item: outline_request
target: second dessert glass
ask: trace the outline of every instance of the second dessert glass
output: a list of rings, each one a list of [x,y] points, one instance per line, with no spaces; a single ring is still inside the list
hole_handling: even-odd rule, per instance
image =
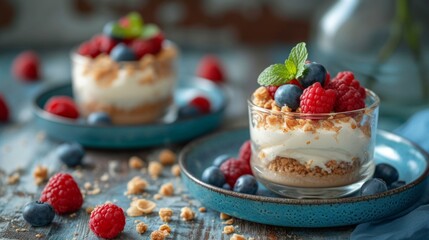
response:
[[[377,95],[366,88],[365,108],[347,112],[316,114],[307,114],[296,112],[281,112],[257,106],[258,91],[248,101],[252,150],[251,166],[255,177],[269,189],[284,196],[296,198],[333,198],[347,195],[359,189],[366,180],[373,176],[374,168],[374,151],[378,117],[379,99]],[[263,91],[259,95],[264,95]]]

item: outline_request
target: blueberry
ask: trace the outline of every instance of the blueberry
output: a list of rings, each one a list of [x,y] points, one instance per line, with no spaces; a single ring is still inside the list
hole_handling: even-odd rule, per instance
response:
[[[387,183],[385,184],[389,185],[399,179],[399,174],[397,170],[392,166],[388,164],[384,163],[380,163],[382,164],[377,164],[375,169],[374,178],[378,178],[382,179]]]
[[[221,155],[215,158],[213,162],[213,166],[220,167],[222,164],[223,163],[227,160],[231,158],[231,156],[224,154],[222,155]]]
[[[406,183],[406,182],[402,180],[397,180],[399,181],[396,181],[390,184],[389,186],[389,190],[392,189],[398,188],[405,185]]]
[[[377,178],[373,178],[368,180],[362,185],[360,192],[361,197],[362,196],[366,196],[384,192],[387,191],[387,186],[385,182],[381,179]]]
[[[305,69],[303,73],[303,75],[300,79],[300,81],[303,87],[306,88],[310,86],[316,82],[320,82],[323,87],[325,80],[327,71],[323,65],[313,62],[305,64]]]
[[[91,113],[88,117],[88,123],[91,125],[109,125],[113,122],[112,121],[110,117],[107,113],[103,112],[93,112],[95,113]]]
[[[223,173],[218,167],[211,166],[204,170],[204,171],[202,175],[202,181],[209,184],[214,186],[221,187],[225,184],[225,177]]]
[[[302,95],[303,91],[301,88],[296,85],[292,84],[287,84],[279,87],[275,93],[274,98],[277,105],[281,107],[286,105],[287,106],[293,110],[295,110],[299,107],[300,101],[300,96]]]
[[[76,143],[64,143],[57,148],[57,153],[60,160],[69,167],[74,167],[78,165],[81,165],[82,161],[83,158],[85,154],[85,150],[84,149],[80,144]]]
[[[124,43],[119,43],[119,44],[115,46],[112,50],[110,54],[110,56],[113,60],[118,62],[121,61],[133,61],[137,60],[137,57],[133,50],[125,45]]]
[[[231,186],[227,183],[226,183],[221,187],[226,190],[231,190]]]
[[[23,217],[27,222],[33,226],[37,227],[41,226],[45,226],[51,223],[53,220],[55,216],[55,212],[53,208],[50,204],[37,201],[35,202],[30,202],[25,205],[23,211]]]
[[[254,194],[256,193],[258,189],[258,185],[256,179],[251,175],[245,174],[247,175],[240,176],[237,180],[234,186],[233,191],[243,193],[250,194]]]
[[[202,113],[196,106],[192,105],[184,105],[186,106],[181,106],[179,109],[179,117],[182,118],[189,118],[197,116],[202,115]]]

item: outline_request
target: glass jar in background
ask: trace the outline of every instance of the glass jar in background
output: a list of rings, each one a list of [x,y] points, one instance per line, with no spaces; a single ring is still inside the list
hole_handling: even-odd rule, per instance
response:
[[[381,121],[385,118],[395,119],[401,122],[417,111],[429,106],[429,17],[429,2],[424,0],[337,0],[318,20],[314,26],[311,46],[313,54],[311,58],[323,63],[331,73],[333,78],[339,71],[353,71],[358,79],[362,82],[364,86],[372,90],[378,94],[382,102],[380,109]]]
[[[248,101],[252,150],[251,166],[254,176],[269,189],[284,196],[296,198],[333,198],[347,195],[354,192],[360,188],[364,182],[374,174],[374,151],[378,117],[379,99],[372,91],[367,90],[366,107],[362,109],[346,112],[319,114],[309,114],[293,112],[284,112],[268,109],[255,105],[252,96]]]

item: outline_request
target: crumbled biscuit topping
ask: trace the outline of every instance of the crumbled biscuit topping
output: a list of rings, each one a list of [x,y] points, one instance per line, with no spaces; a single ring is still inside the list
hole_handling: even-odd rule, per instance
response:
[[[181,213],[180,216],[183,220],[188,221],[193,220],[195,216],[195,213],[188,207],[184,207],[181,209]]]
[[[148,185],[147,181],[138,176],[136,176],[129,181],[127,185],[127,193],[130,194],[137,194],[141,193],[145,190]]]
[[[166,183],[162,185],[159,191],[159,194],[162,194],[164,196],[172,196],[174,193],[174,187],[172,183],[170,182],[168,183]]]
[[[153,161],[149,163],[148,170],[149,174],[152,178],[157,179],[161,174],[163,170],[163,165],[161,163],[154,161]]]
[[[132,156],[129,160],[128,164],[130,168],[135,169],[141,169],[144,165],[144,161],[140,158],[136,156]]]
[[[159,211],[159,215],[162,221],[165,222],[169,222],[171,220],[173,213],[172,209],[168,208],[161,208]]]

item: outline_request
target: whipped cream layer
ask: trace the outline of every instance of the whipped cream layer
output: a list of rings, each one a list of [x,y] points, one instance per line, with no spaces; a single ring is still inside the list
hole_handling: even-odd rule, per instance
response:
[[[331,170],[324,165],[331,160],[350,162],[357,158],[362,160],[367,158],[371,139],[358,127],[352,127],[352,125],[356,126],[356,122],[351,118],[349,122],[339,122],[335,123],[335,127],[341,127],[336,131],[323,128],[312,131],[306,131],[301,128],[290,130],[286,132],[279,128],[271,127],[267,129],[263,127],[251,127],[251,138],[257,145],[259,152],[258,156],[264,165],[268,164],[278,156],[296,159],[299,162],[312,168],[317,166],[329,172]]]
[[[109,86],[101,86],[95,81],[91,75],[84,74],[85,68],[83,64],[75,64],[73,71],[73,86],[75,94],[78,95],[78,100],[81,102],[96,102],[104,104],[112,105],[119,108],[126,109],[132,109],[140,105],[156,102],[168,98],[172,95],[175,83],[175,74],[161,78],[157,76],[153,68],[146,68],[143,70],[136,70],[130,75],[126,69],[119,69],[116,77]],[[154,78],[153,82],[141,84],[141,80],[146,78]]]

